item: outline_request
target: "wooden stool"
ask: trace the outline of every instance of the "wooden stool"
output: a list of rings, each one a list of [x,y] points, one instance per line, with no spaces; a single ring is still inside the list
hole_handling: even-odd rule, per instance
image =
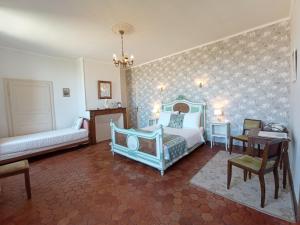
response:
[[[31,199],[31,188],[30,183],[29,168],[29,164],[27,160],[22,160],[24,161],[19,161],[17,162],[4,165],[0,166],[0,178],[8,177],[11,176],[24,173],[26,190],[27,192],[27,198],[30,199]]]

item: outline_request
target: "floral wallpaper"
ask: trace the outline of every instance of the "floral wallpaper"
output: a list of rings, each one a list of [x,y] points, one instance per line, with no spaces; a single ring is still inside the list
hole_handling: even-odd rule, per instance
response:
[[[211,121],[215,120],[213,113],[214,109],[222,109],[225,119],[230,121],[232,134],[241,134],[244,118],[262,119],[265,123],[272,122],[287,124],[289,111],[289,76],[290,30],[289,20],[272,25],[225,40],[159,60],[133,68],[127,72],[128,102],[131,127],[143,127],[148,125],[148,120],[156,116],[161,103],[172,101],[179,95],[183,95],[188,99],[195,102],[203,100],[207,102],[207,132],[209,137]],[[202,88],[199,87],[199,82],[203,82]]]

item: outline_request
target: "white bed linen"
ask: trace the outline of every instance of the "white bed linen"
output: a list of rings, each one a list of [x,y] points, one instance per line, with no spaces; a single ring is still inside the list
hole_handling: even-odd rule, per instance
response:
[[[198,144],[204,143],[204,136],[203,138],[204,131],[203,127],[195,128],[179,128],[163,127],[164,131],[164,133],[173,135],[177,135],[181,136],[185,139],[187,143],[187,147],[190,148]],[[143,128],[142,127],[143,130],[152,131],[158,128],[158,125],[155,125]]]
[[[0,138],[0,155],[15,153],[24,151],[37,149],[50,146],[78,140],[88,137],[88,132],[86,129],[82,129],[66,128],[68,129],[63,129],[44,132],[20,136],[11,137],[5,138]]]

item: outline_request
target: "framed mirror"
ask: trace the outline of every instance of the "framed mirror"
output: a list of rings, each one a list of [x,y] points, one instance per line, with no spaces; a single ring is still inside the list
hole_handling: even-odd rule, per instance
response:
[[[101,99],[112,99],[112,82],[110,81],[98,81],[98,98]]]

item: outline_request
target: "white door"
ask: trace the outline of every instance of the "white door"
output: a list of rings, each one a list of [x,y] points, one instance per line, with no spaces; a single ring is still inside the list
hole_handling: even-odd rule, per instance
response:
[[[52,82],[46,81],[20,80],[14,79],[4,79],[5,88],[6,102],[9,130],[9,136],[14,136],[27,134],[51,130],[55,129],[55,122],[53,100],[53,91]]]

